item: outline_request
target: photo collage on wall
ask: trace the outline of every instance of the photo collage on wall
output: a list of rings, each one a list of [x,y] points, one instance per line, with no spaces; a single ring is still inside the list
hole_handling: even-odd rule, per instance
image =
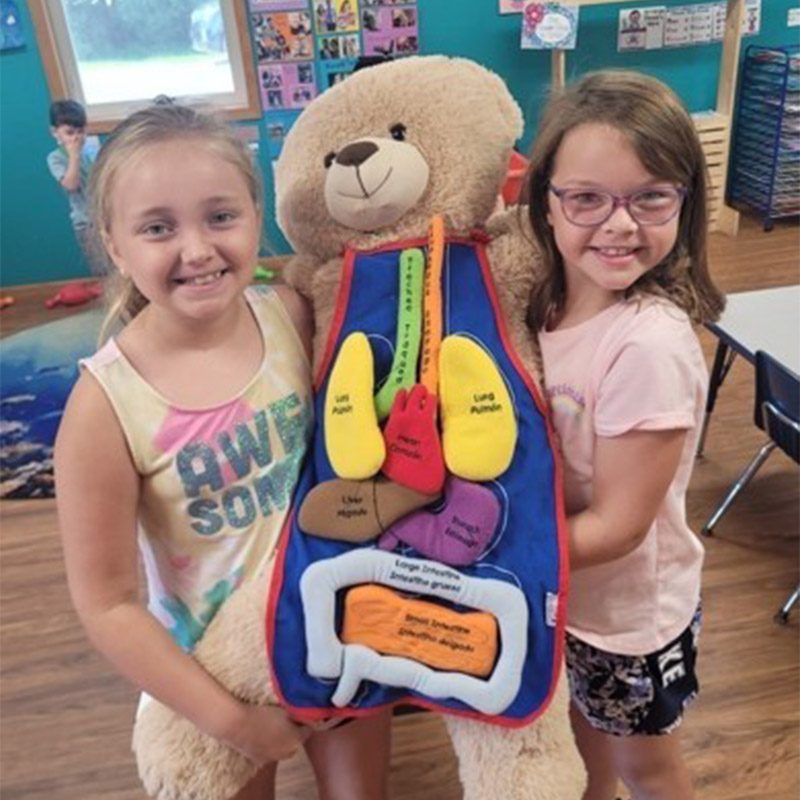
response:
[[[300,113],[318,94],[348,77],[360,55],[381,55],[394,58],[419,53],[419,31],[417,3],[394,0],[249,0],[262,106],[265,116],[269,156],[272,161],[279,155],[286,134]]]

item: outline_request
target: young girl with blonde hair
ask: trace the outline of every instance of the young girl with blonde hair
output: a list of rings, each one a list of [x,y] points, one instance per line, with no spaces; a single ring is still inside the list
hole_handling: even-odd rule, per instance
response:
[[[226,123],[184,107],[164,104],[135,113],[118,127],[99,153],[90,187],[94,220],[118,287],[104,333],[125,324],[83,367],[60,427],[55,456],[58,508],[71,596],[90,639],[122,675],[156,698],[264,768],[236,797],[241,800],[273,798],[276,763],[305,745],[325,800],[374,800],[385,796],[390,724],[385,714],[322,732],[294,722],[281,707],[246,705],[230,694],[189,655],[220,606],[237,585],[269,567],[308,441],[312,414],[309,356],[311,321],[301,299],[285,287],[257,289],[250,286],[259,248],[263,204],[260,179],[246,148]],[[147,608],[137,600],[137,531],[148,587]]]
[[[592,73],[557,94],[546,108],[532,153],[527,187],[530,221],[542,255],[544,274],[530,300],[529,323],[541,342],[546,389],[562,446],[572,574],[567,621],[567,667],[571,690],[573,728],[590,777],[585,800],[613,800],[620,777],[638,800],[690,800],[694,795],[676,735],[685,708],[697,693],[695,664],[700,615],[701,544],[687,525],[685,501],[704,405],[708,374],[692,324],[717,318],[725,302],[709,276],[706,249],[707,223],[706,169],[702,150],[690,116],[672,91],[655,79],[624,70]]]

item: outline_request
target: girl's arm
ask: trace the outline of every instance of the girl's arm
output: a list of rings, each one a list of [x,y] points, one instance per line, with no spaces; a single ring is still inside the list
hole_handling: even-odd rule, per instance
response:
[[[687,432],[684,428],[661,431],[632,431],[616,437],[597,437],[594,452],[592,498],[589,507],[568,519],[570,542],[570,565],[575,570],[604,563],[621,557],[632,551],[643,541],[676,474]]]
[[[239,750],[257,763],[290,757],[310,731],[294,724],[282,709],[245,705],[232,696],[190,656],[182,651],[158,621],[138,601],[138,566],[136,538],[139,480],[119,424],[107,398],[93,377],[85,373],[79,380],[68,402],[55,447],[55,468],[59,518],[70,592],[77,612],[93,644],[123,676],[194,723],[199,728]]]

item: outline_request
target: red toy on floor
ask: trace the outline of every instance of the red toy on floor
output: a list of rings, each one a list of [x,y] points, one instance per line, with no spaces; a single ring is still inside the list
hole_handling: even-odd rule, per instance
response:
[[[57,293],[45,301],[45,305],[49,310],[59,305],[72,306],[83,304],[101,295],[102,290],[98,282],[75,282],[66,285],[60,289]]]

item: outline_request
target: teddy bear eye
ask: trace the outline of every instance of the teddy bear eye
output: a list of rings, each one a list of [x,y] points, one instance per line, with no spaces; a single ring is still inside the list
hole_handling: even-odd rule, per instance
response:
[[[406,132],[406,126],[401,123],[397,123],[390,128],[390,132],[392,136],[392,138],[398,141],[404,141]]]
[[[330,152],[324,156],[324,165],[327,170],[330,167],[334,161],[336,157],[336,152]]]

